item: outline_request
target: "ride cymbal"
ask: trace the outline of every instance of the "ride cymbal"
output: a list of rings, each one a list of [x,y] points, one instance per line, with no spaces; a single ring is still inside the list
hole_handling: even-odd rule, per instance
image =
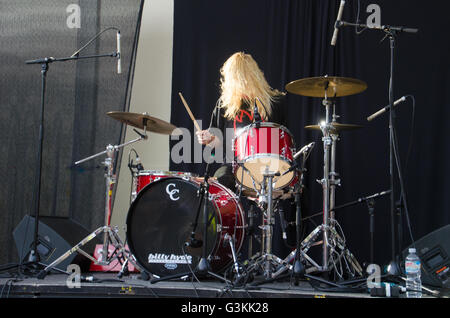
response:
[[[145,113],[136,113],[115,111],[107,112],[107,115],[128,125],[130,125],[143,130],[146,125],[147,130],[155,133],[164,134],[170,135],[177,127],[169,123],[154,117],[150,116]]]
[[[290,82],[286,86],[286,90],[291,93],[304,96],[313,97],[319,97],[323,98],[326,96],[329,98],[346,96],[360,93],[367,88],[367,84],[360,80],[352,78],[323,76],[321,77],[314,77],[301,79]]]

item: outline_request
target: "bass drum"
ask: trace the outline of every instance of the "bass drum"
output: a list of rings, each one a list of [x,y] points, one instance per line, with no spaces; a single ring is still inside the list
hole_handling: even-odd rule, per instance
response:
[[[150,273],[161,277],[189,272],[196,267],[202,255],[203,246],[193,248],[184,244],[190,240],[200,201],[199,195],[200,183],[196,181],[175,177],[169,177],[150,183],[141,190],[131,205],[127,217],[127,237],[128,245],[138,264]],[[215,181],[210,181],[208,199],[208,221],[206,243],[203,234],[204,227],[203,216],[203,203],[198,218],[198,223],[194,237],[206,244],[208,258],[213,272],[223,272],[233,261],[230,245],[225,239],[226,233],[235,238],[235,250],[239,251],[243,243],[246,225],[242,207],[233,192]]]

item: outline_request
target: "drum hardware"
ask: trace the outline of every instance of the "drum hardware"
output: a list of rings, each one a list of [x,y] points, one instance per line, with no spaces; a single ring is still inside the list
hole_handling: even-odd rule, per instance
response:
[[[282,259],[273,254],[272,249],[273,228],[274,224],[273,207],[274,207],[273,200],[273,178],[281,173],[269,171],[269,167],[266,167],[265,171],[263,174],[263,181],[261,189],[261,197],[264,197],[265,207],[262,214],[262,224],[260,227],[262,231],[261,240],[261,252],[254,256],[252,262],[249,262],[247,272],[251,275],[255,272],[262,272],[265,279],[271,279],[273,276],[273,271],[275,268],[283,263]]]
[[[243,279],[247,277],[247,276],[243,268],[239,263],[237,258],[235,246],[233,237],[228,233],[226,233],[224,237],[224,242],[223,244],[229,243],[232,254],[233,259],[233,263],[232,268],[234,276],[233,283],[234,286],[238,286],[243,283]]]
[[[388,194],[392,191],[389,190],[378,193],[357,199],[357,200],[334,207],[330,212],[334,213],[339,210],[364,202],[366,202],[368,209],[370,220],[369,224],[370,242],[370,261],[373,262],[374,246],[374,208],[375,200]],[[324,225],[321,225],[311,232],[307,238],[301,243],[300,248],[301,257],[302,256],[315,267],[306,269],[307,274],[317,270],[320,266],[306,254],[309,249],[314,246],[314,242],[318,237],[320,233],[320,228]],[[359,273],[357,274],[362,275],[362,269],[354,257],[345,247],[342,243],[343,239],[337,232],[333,231],[334,234],[339,242],[339,248],[344,248],[344,253],[340,256],[345,259],[346,262],[353,267],[353,271]],[[294,268],[291,264],[295,258],[299,249],[297,249],[291,252],[284,260],[286,266],[281,267],[275,272],[274,276],[279,276],[287,270],[291,270]],[[317,216],[323,215],[323,210],[301,219],[302,222]]]
[[[298,285],[299,279],[305,275],[305,271],[304,260],[307,259],[314,264],[315,262],[311,260],[302,247],[301,236],[301,224],[302,220],[301,201],[301,196],[304,186],[304,174],[306,170],[305,166],[308,159],[315,144],[314,141],[302,148],[299,152],[294,155],[295,160],[302,156],[302,161],[299,167],[297,159],[294,163],[291,169],[295,169],[300,178],[299,182],[296,183],[294,187],[294,194],[296,209],[296,218],[295,222],[296,228],[296,250],[290,255],[294,256],[293,259],[287,259],[283,260],[283,265],[277,268],[277,269],[273,275],[274,278],[279,277],[285,270],[289,269],[293,275],[295,285]],[[294,264],[290,265],[291,260],[294,260]]]
[[[350,202],[344,204],[336,207],[330,211],[334,213],[334,212],[360,203],[365,202],[367,206],[369,215],[369,222],[370,244],[370,262],[373,263],[374,259],[374,235],[375,231],[374,224],[375,226],[374,220],[374,216],[375,200],[384,196],[392,192],[388,190],[382,192],[363,197],[357,199],[357,200]],[[310,216],[303,218],[303,220],[307,220],[314,217],[318,216],[322,214],[322,212],[318,212]]]
[[[102,164],[105,166],[105,179],[106,183],[104,219],[105,225],[97,229],[53,262],[47,266],[38,274],[38,278],[44,278],[50,270],[72,254],[78,252],[92,261],[96,264],[101,265],[109,265],[111,261],[117,258],[131,261],[134,266],[141,272],[143,272],[140,266],[136,264],[134,257],[126,248],[119,236],[117,227],[112,227],[110,223],[112,214],[111,205],[113,189],[116,182],[116,177],[114,171],[115,152],[126,146],[149,138],[146,134],[147,127],[146,118],[143,118],[144,135],[138,132],[139,137],[119,145],[107,145],[106,150],[78,161],[74,163],[75,166],[103,155],[107,156]],[[100,260],[96,259],[81,249],[82,247],[94,238],[103,233],[103,246]],[[112,244],[115,248],[115,255],[108,255],[108,246]],[[123,267],[120,276],[125,272]]]

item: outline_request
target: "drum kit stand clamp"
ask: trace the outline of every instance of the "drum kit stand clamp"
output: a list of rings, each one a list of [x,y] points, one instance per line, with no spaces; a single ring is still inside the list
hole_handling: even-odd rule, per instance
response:
[[[140,141],[148,139],[147,130],[164,134],[175,129],[175,127],[156,118],[143,114],[137,114],[121,112],[109,112],[108,115],[125,123],[129,124],[144,130],[143,134],[134,129],[133,130],[140,136],[134,139],[118,145],[107,145],[105,150],[101,152],[75,162],[74,165],[78,165],[100,156],[106,155],[105,159],[102,163],[105,167],[105,175],[106,189],[105,196],[104,225],[100,227],[87,236],[72,248],[67,251],[41,271],[37,277],[42,280],[48,273],[52,269],[71,255],[78,252],[92,261],[95,265],[105,266],[110,265],[112,261],[117,259],[122,263],[122,267],[118,274],[119,278],[126,273],[128,273],[128,264],[129,262],[139,270],[144,277],[152,275],[141,268],[137,263],[134,257],[126,247],[119,235],[117,226],[113,227],[111,225],[113,188],[116,183],[115,166],[115,153],[124,147]],[[103,247],[99,259],[94,258],[82,249],[82,247],[96,237],[103,234]],[[114,252],[109,256],[109,246],[114,246]]]

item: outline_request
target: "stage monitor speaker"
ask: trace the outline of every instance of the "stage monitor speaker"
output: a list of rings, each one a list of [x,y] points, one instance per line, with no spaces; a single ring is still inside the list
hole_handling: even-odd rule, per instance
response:
[[[84,238],[90,234],[83,226],[70,219],[62,217],[45,217],[39,217],[38,245],[37,249],[39,256],[39,262],[48,265],[54,261],[77,244]],[[20,262],[26,262],[33,247],[35,223],[34,217],[26,215],[14,230],[13,235],[18,253]],[[55,266],[58,269],[66,271],[69,264],[73,263],[78,264],[83,272],[88,271],[90,264],[90,260],[82,255],[77,253],[72,253],[67,259]],[[83,250],[92,256],[94,252],[95,245],[100,243],[99,238],[95,238],[87,244],[83,246]]]
[[[423,284],[437,287],[450,288],[450,224],[430,233],[415,242],[416,252],[421,261],[422,273],[422,282]],[[405,259],[408,254],[408,249],[414,246],[411,245],[403,251],[403,259]]]

